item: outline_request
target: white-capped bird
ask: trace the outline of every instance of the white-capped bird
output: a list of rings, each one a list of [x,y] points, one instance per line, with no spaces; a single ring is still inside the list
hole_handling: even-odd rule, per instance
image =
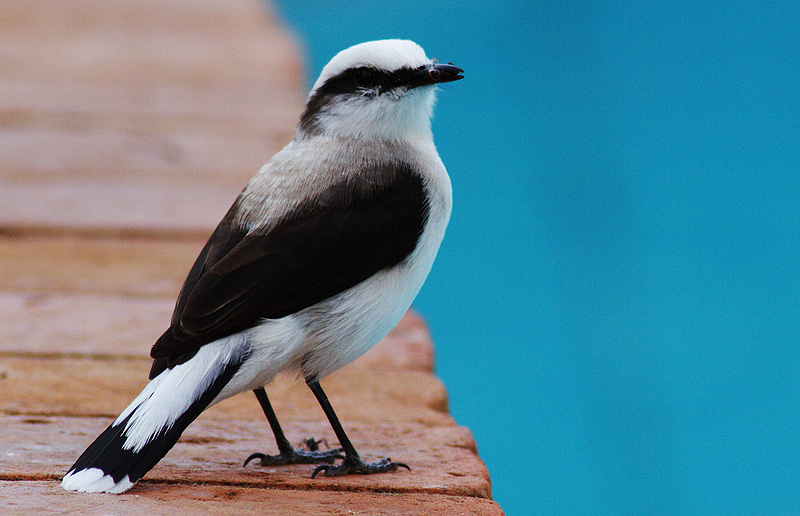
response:
[[[339,53],[326,65],[310,93],[292,142],[275,155],[249,182],[203,248],[181,289],[169,328],[152,347],[151,380],[142,392],[75,462],[61,482],[66,490],[121,493],[129,489],[175,445],[183,431],[206,408],[240,392],[254,390],[278,442],[279,455],[252,454],[264,464],[322,463],[312,476],[393,471],[404,464],[385,459],[372,464],[362,461],[344,431],[318,382],[360,356],[386,335],[406,312],[430,271],[451,214],[451,183],[434,144],[430,125],[436,84],[463,79],[461,68],[428,58],[420,46],[407,40],[384,40],[358,44]],[[319,401],[342,447],[324,452],[295,450],[286,440],[263,388],[280,372],[300,374]]]

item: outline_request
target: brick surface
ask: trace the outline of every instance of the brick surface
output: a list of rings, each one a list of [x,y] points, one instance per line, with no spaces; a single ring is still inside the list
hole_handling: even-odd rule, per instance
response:
[[[265,468],[252,463],[245,468],[241,464],[253,452],[273,453],[275,445],[266,422],[213,420],[203,419],[195,422],[188,428],[181,440],[144,479],[150,482],[167,482],[187,484],[210,483],[277,488],[391,492],[421,492],[491,498],[488,472],[476,454],[471,433],[464,427],[427,427],[411,423],[357,423],[348,425],[348,434],[366,460],[375,460],[388,456],[408,464],[413,471],[402,470],[395,473],[365,476],[359,475],[310,479],[314,465],[291,465]],[[39,480],[59,478],[81,453],[113,419],[40,416],[0,416],[5,435],[4,453],[0,457],[0,469],[7,478]],[[325,421],[312,421],[287,424],[287,437],[297,442],[307,437],[326,438],[334,446],[332,432]]]
[[[148,1],[144,0],[78,0],[70,3],[22,0],[6,0],[0,4],[0,126],[4,142],[0,149],[0,184],[4,202],[0,204],[0,225],[97,228],[212,229],[246,182],[272,154],[290,140],[303,103],[303,77],[293,40],[264,9],[263,2],[239,0],[217,3],[195,0]]]
[[[147,356],[153,343],[167,327],[174,301],[167,298],[149,298],[103,295],[68,294],[24,291],[20,292],[0,292],[0,319],[3,323],[0,327],[0,351],[41,354],[64,353],[93,353]]]
[[[104,494],[63,496],[56,482],[38,481],[14,482],[0,481],[0,507],[4,515],[57,514],[80,514],[90,516],[140,516],[144,514],[178,514],[234,516],[283,516],[292,514],[347,515],[388,515],[425,516],[436,514],[495,516],[504,514],[495,502],[481,498],[413,493],[386,493],[311,491],[243,487],[224,485],[193,485],[189,487],[181,485],[144,483],[133,492],[123,497]]]
[[[146,384],[150,360],[124,357],[37,357],[0,355],[0,410],[10,413],[33,414],[48,414],[115,417],[130,403]],[[447,402],[444,386],[429,372],[364,367],[347,367],[321,381],[337,412],[344,421],[403,421],[413,415],[414,422],[435,425],[453,425],[452,420],[446,412]],[[280,375],[268,388],[273,405],[280,416],[291,420],[324,419],[315,399],[303,382]],[[253,395],[243,394],[224,401],[208,410],[203,417],[222,419],[263,419]]]
[[[122,238],[113,236],[46,234],[0,235],[0,291],[18,291],[48,293],[65,293],[98,294],[118,296],[162,297],[175,299],[188,271],[205,243],[208,233],[201,238]]]

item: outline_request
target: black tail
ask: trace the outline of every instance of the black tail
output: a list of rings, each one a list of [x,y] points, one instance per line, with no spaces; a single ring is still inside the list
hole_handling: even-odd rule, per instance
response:
[[[136,433],[128,427],[138,416],[140,411],[151,399],[156,391],[140,401],[137,397],[138,404],[124,419],[116,421],[103,432],[84,452],[66,474],[62,482],[63,489],[79,491],[121,493],[127,490],[161,460],[176,443],[185,429],[209,406],[240,367],[242,361],[236,361],[225,366],[196,400],[191,403],[174,421],[151,433],[148,437],[132,444],[131,434]],[[180,393],[172,392],[166,393],[177,397]],[[161,374],[170,374],[171,370]]]

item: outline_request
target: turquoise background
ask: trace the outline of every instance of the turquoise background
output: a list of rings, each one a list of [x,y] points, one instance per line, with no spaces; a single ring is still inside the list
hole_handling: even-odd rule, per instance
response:
[[[455,418],[472,429],[491,474],[495,497],[508,514],[586,515],[657,514],[800,514],[800,216],[800,16],[797,4],[766,2],[481,2],[471,1],[335,2],[281,0],[278,7],[309,53],[309,85],[332,55],[351,44],[396,36],[416,40],[431,55],[465,68],[465,80],[442,87],[433,124],[436,143],[452,177],[455,199],[453,218],[435,267],[416,304],[431,326],[437,349],[437,372],[447,385]]]

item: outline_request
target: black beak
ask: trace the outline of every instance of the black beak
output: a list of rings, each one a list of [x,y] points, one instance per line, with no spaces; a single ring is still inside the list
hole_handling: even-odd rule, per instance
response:
[[[432,83],[442,83],[456,81],[464,78],[462,69],[450,63],[446,64],[436,63],[426,68],[426,72]]]
[[[456,81],[464,78],[462,69],[452,64],[431,63],[433,64],[423,66],[412,71],[405,77],[401,80],[400,85],[407,87],[408,89],[423,86]]]

